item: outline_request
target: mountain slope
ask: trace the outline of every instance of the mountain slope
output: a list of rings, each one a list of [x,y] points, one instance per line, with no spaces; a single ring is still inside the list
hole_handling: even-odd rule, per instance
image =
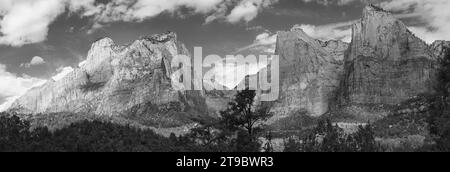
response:
[[[147,124],[159,126],[163,124],[179,126],[193,121],[191,120],[207,114],[201,109],[205,104],[201,92],[188,91],[182,92],[172,89],[170,76],[175,69],[171,69],[171,61],[177,54],[190,55],[183,44],[178,41],[175,33],[167,33],[148,37],[144,37],[127,46],[118,46],[109,38],[102,39],[94,43],[88,54],[86,62],[82,66],[59,81],[49,81],[44,86],[31,90],[13,104],[10,110],[19,113],[31,114],[65,112],[80,113],[89,113],[97,115],[118,116],[134,119]]]

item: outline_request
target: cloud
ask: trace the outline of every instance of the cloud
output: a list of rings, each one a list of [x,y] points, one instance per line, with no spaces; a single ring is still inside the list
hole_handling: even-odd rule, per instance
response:
[[[21,67],[30,68],[32,66],[41,65],[46,63],[44,59],[42,57],[36,56],[34,57],[33,57],[31,61],[27,63],[25,63],[20,65]]]
[[[215,73],[215,81],[219,84],[226,87],[226,88],[231,90],[235,88],[239,84],[248,76],[256,75],[256,74],[267,66],[267,63],[260,62],[260,64],[256,63],[248,64],[244,65],[240,65],[237,63],[236,56],[232,56],[234,57],[228,57],[225,59],[223,61],[224,66],[217,66],[213,68],[209,71]],[[241,71],[244,70],[245,72],[238,73]],[[246,65],[248,65],[248,68],[246,68]],[[258,56],[256,56],[257,58],[258,60]]]
[[[389,1],[381,2],[381,6],[386,9],[391,11],[418,16],[418,19],[423,21],[427,24],[419,26],[413,26],[409,28],[419,37],[425,40],[426,42],[431,43],[436,40],[450,40],[450,12],[448,9],[450,6],[450,0],[396,0],[394,1]]]
[[[47,81],[47,80],[31,77],[26,75],[22,76],[18,76],[12,73],[8,72],[6,66],[0,63],[0,82],[0,97],[6,101],[0,102],[0,112],[7,110],[15,101],[22,96],[28,91],[33,88],[43,86]],[[61,67],[57,69],[56,74],[51,78],[55,81],[59,81],[69,74],[75,70],[71,67]]]
[[[319,26],[304,24],[300,25],[296,25],[295,27],[300,28],[307,34],[313,38],[326,41],[329,40],[340,40],[347,43],[351,42],[352,37],[351,39],[352,30],[349,26],[344,27],[340,27],[342,23],[335,23],[337,24]]]
[[[14,46],[21,46],[25,44],[37,43],[46,40],[50,24],[64,11],[64,3],[60,0],[0,0],[0,44],[4,44]]]
[[[212,14],[208,14],[208,16],[205,21],[205,24],[218,20],[222,21],[226,21],[230,23],[248,22],[256,18],[257,16],[263,9],[268,8],[275,4],[279,2],[279,0],[238,0],[234,1],[226,0],[220,3]]]
[[[259,11],[263,9],[268,7],[274,3],[278,2],[279,1],[271,0],[243,0],[245,1],[241,1],[239,5],[234,8],[226,18],[228,22],[232,23],[236,23],[242,21],[248,22],[252,20],[257,17]]]
[[[66,4],[71,12],[79,12],[83,15],[81,16],[90,16],[94,14],[99,12],[100,9],[95,5],[95,1],[97,0],[71,0]]]
[[[256,36],[254,43],[245,47],[239,49],[233,54],[237,54],[248,50],[253,51],[257,51],[263,53],[269,54],[273,54],[275,53],[275,49],[277,38],[277,34],[273,34],[268,31],[266,31]]]
[[[1,97],[5,98],[6,102],[0,102],[0,111],[4,111],[5,110],[18,98],[24,94],[30,89],[45,84],[46,80],[38,79],[40,78],[35,78],[28,76],[18,76],[14,74],[8,72],[6,66],[2,64],[0,64],[0,97]]]
[[[228,59],[230,60],[224,62],[226,67],[217,67],[213,69],[213,70],[217,77],[217,82],[223,85],[229,89],[233,89],[244,80],[246,76],[256,75],[259,71],[267,66],[267,64],[249,64],[249,70],[244,73],[236,72],[244,66],[238,66],[233,62],[233,58]],[[277,34],[273,34],[267,31],[256,36],[254,43],[250,45],[237,50],[234,54],[239,54],[245,51],[251,51],[250,55],[255,55],[258,59],[259,55],[271,55],[275,54],[275,50],[277,38]],[[237,74],[236,79],[230,77],[226,77],[231,74]]]
[[[231,12],[227,17],[227,21],[231,23],[236,23],[242,20],[248,22],[252,20],[257,16],[259,7],[257,6],[259,5],[250,1],[246,1],[234,8]]]
[[[241,21],[249,22],[255,18],[261,10],[279,1],[277,0],[163,0],[116,0],[106,1],[101,3],[95,0],[0,0],[0,44],[14,46],[19,46],[41,42],[46,40],[48,35],[49,27],[56,19],[59,16],[67,11],[72,14],[90,18],[93,22],[92,27],[89,31],[89,34],[101,28],[109,23],[122,21],[127,22],[140,22],[157,16],[163,13],[170,13],[178,15],[184,15],[180,11],[187,9],[189,10],[188,14],[202,14],[206,16],[205,22],[206,24],[216,20],[221,20],[233,23],[237,23]]]
[[[370,0],[302,0],[303,2],[312,3],[310,2],[315,2],[315,3],[328,6],[329,5],[338,5],[342,6],[343,5],[347,5],[354,2],[367,2]]]
[[[223,20],[232,23],[237,23],[241,21],[247,22],[253,20],[262,9],[266,8],[275,3],[279,0],[168,0],[164,1],[156,0],[138,0],[134,1],[118,0],[114,0],[106,4],[101,4],[94,7],[91,5],[85,5],[85,7],[80,7],[77,9],[85,9],[84,16],[95,16],[95,21],[99,23],[107,23],[119,21],[136,22],[140,22],[157,16],[165,12],[175,14],[180,9],[185,8],[189,9],[194,13],[206,15],[205,23],[207,24],[216,20]]]

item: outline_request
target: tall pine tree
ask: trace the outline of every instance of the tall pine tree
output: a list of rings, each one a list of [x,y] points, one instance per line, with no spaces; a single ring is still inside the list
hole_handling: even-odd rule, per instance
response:
[[[256,91],[247,89],[237,93],[234,100],[229,105],[228,109],[221,112],[221,119],[220,124],[223,125],[224,130],[226,130],[231,133],[237,133],[237,147],[249,147],[258,149],[257,142],[258,132],[262,127],[264,122],[274,115],[267,106],[255,105]]]

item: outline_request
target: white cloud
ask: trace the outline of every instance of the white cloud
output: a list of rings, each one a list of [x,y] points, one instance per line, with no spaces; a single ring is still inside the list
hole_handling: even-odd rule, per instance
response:
[[[206,16],[205,23],[211,22],[215,20],[222,20],[234,23],[242,21],[247,22],[254,19],[261,10],[279,1],[277,0],[162,0],[114,0],[104,3],[98,3],[94,0],[0,0],[0,44],[6,45],[17,46],[41,42],[46,40],[48,35],[49,27],[56,19],[60,15],[68,9],[72,14],[76,14],[82,17],[89,17],[93,19],[94,23],[89,31],[91,33],[109,23],[121,21],[130,22],[141,22],[147,19],[155,17],[166,12],[178,15],[179,9],[190,9],[192,13],[202,14]],[[231,8],[230,14],[226,14],[230,11]]]
[[[302,24],[304,25],[300,25],[294,26],[300,28],[307,34],[313,38],[326,41],[329,40],[340,40],[347,43],[351,42],[351,39],[352,29],[348,27],[342,28],[338,27],[340,26],[339,24],[320,26],[308,25]]]
[[[46,80],[32,77],[28,76],[18,76],[12,73],[8,72],[6,66],[0,63],[0,82],[0,97],[3,97],[7,100],[4,102],[0,102],[0,112],[7,110],[14,102],[16,100],[25,94],[29,90],[33,88],[42,86],[48,81]],[[59,81],[69,74],[75,70],[71,67],[62,67],[57,69],[57,74],[51,78],[55,81]]]
[[[27,63],[19,65],[22,67],[29,68],[32,66],[41,65],[46,63],[44,59],[42,57],[36,56],[34,57],[33,57],[31,61]]]
[[[0,15],[0,44],[4,44],[14,46],[20,46],[27,44],[41,42],[46,40],[49,25],[64,11],[64,3],[60,0],[0,0],[0,4],[2,5]]]
[[[70,11],[73,12],[81,12],[82,14],[82,16],[90,16],[98,12],[99,12],[99,8],[97,8],[95,4],[95,0],[69,0],[68,6]]]
[[[227,17],[227,21],[229,21],[231,23],[236,23],[242,20],[248,22],[252,20],[257,16],[260,4],[247,0],[248,1],[244,1],[232,10],[230,14]]]
[[[414,26],[409,28],[418,36],[426,41],[426,42],[431,43],[436,40],[450,40],[450,10],[447,9],[450,8],[450,0],[396,0],[394,1],[381,2],[381,6],[384,8],[391,11],[402,12],[408,11],[409,14],[415,14],[421,18],[427,24],[422,26]]]
[[[38,65],[45,64],[45,61],[42,57],[36,56],[35,57],[34,56],[30,62],[31,65]]]
[[[331,40],[340,40],[347,43],[351,42],[351,38],[352,30],[350,26],[356,21],[349,21],[351,22],[333,23],[335,24],[324,25],[318,26],[305,24],[293,26],[303,30],[306,34],[315,39],[324,40],[324,41]],[[267,31],[256,36],[254,43],[248,46],[242,48],[238,50],[235,54],[248,50],[258,50],[262,52],[274,54],[275,52],[277,38],[277,34],[272,34]]]
[[[237,54],[244,51],[249,50],[258,50],[261,52],[270,54],[274,54],[275,52],[276,43],[277,39],[277,34],[272,34],[269,32],[265,32],[256,36],[254,43],[248,46],[239,49],[233,54]]]
[[[223,13],[220,14],[219,17],[216,16],[215,18],[226,18],[226,22],[227,21],[231,23],[237,23],[241,21],[248,22],[256,18],[259,12],[265,8],[267,8],[274,4],[278,2],[278,0],[243,0],[239,2],[237,6],[236,6],[231,10],[230,14],[225,17],[224,16],[226,15]],[[225,11],[227,10],[223,10],[221,11]]]
[[[234,63],[230,63],[224,62],[226,67],[224,68],[213,68],[214,72],[218,77],[217,82],[225,86],[230,89],[234,88],[244,80],[246,76],[256,75],[259,71],[267,66],[267,64],[249,64],[249,70],[244,73],[238,73],[236,72],[244,66],[238,66]],[[271,55],[269,54],[275,54],[275,50],[277,38],[277,34],[272,34],[269,32],[265,32],[256,36],[254,43],[238,50],[233,54],[238,54],[244,51],[249,50],[258,52],[261,54],[252,53],[258,58],[260,54]],[[236,80],[231,77],[226,77],[231,74],[237,73]],[[234,60],[231,59],[229,62]]]
[[[28,76],[18,76],[14,74],[8,72],[6,66],[2,64],[0,64],[0,96],[6,98],[6,102],[1,102],[2,104],[0,106],[0,111],[3,111],[7,109],[16,99],[24,94],[30,89],[45,84],[46,80],[38,79],[40,78],[35,78]]]
[[[131,10],[128,11],[134,19],[142,20],[150,17],[154,17],[166,11],[171,12],[177,10],[182,7],[187,7],[193,10],[198,13],[204,13],[202,14],[208,13],[215,9],[216,5],[223,2],[223,0],[168,0],[164,1],[156,0],[138,0],[137,3],[133,4]]]
[[[223,62],[224,66],[218,66],[211,69],[211,72],[215,73],[215,79],[217,82],[219,84],[226,87],[226,88],[231,90],[233,89],[239,84],[248,76],[256,75],[260,71],[268,65],[265,63],[255,63],[243,65],[239,65],[236,60],[236,57],[227,57],[227,59],[224,59]],[[245,72],[241,73],[238,72],[243,70],[245,70]],[[248,69],[247,70],[246,65],[248,65]],[[257,58],[258,60],[258,55]]]
[[[157,0],[138,0],[134,2],[133,1],[119,0],[114,0],[109,3],[99,5],[94,9],[91,7],[84,9],[90,9],[90,14],[85,14],[85,16],[95,16],[95,21],[102,23],[106,23],[118,21],[141,21],[155,17],[165,12],[174,13],[178,10],[184,7],[193,10],[193,12],[206,15],[205,23],[209,23],[215,20],[224,20],[232,23],[236,23],[241,21],[245,21],[247,22],[254,19],[261,10],[261,9],[266,8],[275,3],[279,0],[167,0],[163,1]]]
[[[271,44],[276,43],[277,39],[277,34],[272,34],[268,32],[266,32],[261,34],[260,34],[256,36],[256,38],[255,43],[261,45],[273,45]]]
[[[333,4],[340,5],[346,5],[352,3],[356,1],[356,2],[360,1],[361,2],[366,2],[369,0],[301,0],[304,2],[313,2],[323,5],[329,5]]]

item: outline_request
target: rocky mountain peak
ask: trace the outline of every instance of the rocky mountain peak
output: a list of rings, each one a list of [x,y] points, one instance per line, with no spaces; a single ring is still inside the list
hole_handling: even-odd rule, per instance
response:
[[[293,66],[298,65],[305,66],[305,68],[301,68],[295,67],[299,70],[305,70],[311,72],[316,69],[325,61],[327,61],[326,57],[328,52],[324,48],[319,41],[311,37],[307,34],[296,24],[290,31],[282,31],[277,33],[277,39],[276,52],[274,52],[280,56],[280,64],[282,70],[291,70]],[[300,54],[294,54],[298,52]],[[303,62],[303,64],[300,63]]]
[[[297,39],[301,40],[306,43],[309,44],[311,44],[314,48],[319,49],[320,49],[321,45],[320,47],[319,41],[315,39],[310,36],[298,25],[294,25],[292,29],[287,33],[293,34],[290,36],[293,36],[293,39]]]
[[[370,4],[366,6],[363,10],[363,15],[369,13],[380,13],[384,14],[389,13],[391,13],[387,11],[380,7],[373,4]]]
[[[192,113],[195,117],[206,114],[200,109],[205,107],[202,95],[198,92],[181,92],[173,89],[169,77],[172,70],[177,70],[171,68],[171,59],[180,54],[189,55],[188,51],[182,43],[178,41],[175,33],[169,32],[168,33],[146,36],[126,46],[117,46],[111,38],[103,38],[93,43],[84,64],[62,79],[55,82],[50,82],[39,88],[32,89],[16,101],[10,109],[18,113],[31,114],[69,112],[120,117],[130,120],[134,120],[145,125],[180,126],[191,122]]]
[[[353,26],[352,42],[345,59],[345,73],[341,88],[341,100],[347,105],[371,105],[380,104],[395,105],[420,94],[432,92],[435,72],[437,67],[436,62],[436,57],[425,42],[417,37],[410,31],[404,23],[397,19],[390,13],[372,5],[365,7],[363,14],[363,18]]]
[[[373,5],[369,5],[364,10],[362,19],[357,23],[353,25],[352,44],[352,54],[348,60],[352,60],[356,57],[355,53],[363,56],[377,58],[381,59],[400,60],[413,59],[419,57],[431,59],[434,58],[430,53],[428,45],[422,40],[417,37],[410,31],[404,23],[397,19],[389,12],[383,10]]]
[[[396,21],[395,17],[389,12],[382,9],[381,8],[374,5],[369,5],[365,7],[363,11],[363,15],[361,19],[361,23],[365,26],[362,27],[371,27],[375,26],[374,30],[375,29],[378,29],[378,26],[382,26],[381,27],[385,26],[392,25],[392,23]],[[395,24],[399,24],[401,23],[397,23]]]
[[[173,40],[177,40],[177,34],[175,32],[171,32],[169,31],[167,32],[162,34],[158,34],[147,36],[142,36],[138,39],[140,40],[151,41],[149,42],[156,43],[164,43]]]
[[[105,38],[102,38],[96,41],[91,45],[91,49],[106,47],[110,47],[116,44],[114,42],[111,38],[107,37],[103,37]]]

